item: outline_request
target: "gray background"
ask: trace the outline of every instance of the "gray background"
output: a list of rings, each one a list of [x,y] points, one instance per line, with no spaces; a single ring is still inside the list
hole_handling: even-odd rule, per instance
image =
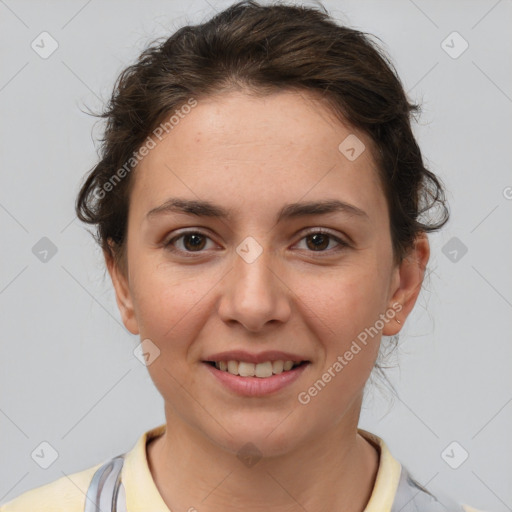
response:
[[[1,348],[0,357],[0,503],[11,499],[24,491],[94,465],[111,456],[130,449],[143,431],[164,422],[163,404],[144,367],[132,354],[139,341],[123,327],[99,250],[74,214],[74,202],[82,177],[97,160],[93,137],[101,134],[101,124],[79,110],[87,105],[97,111],[109,96],[116,77],[154,37],[170,33],[186,23],[202,21],[232,2],[212,1],[46,1],[0,0],[1,75],[0,82],[0,215],[2,243],[0,273]],[[423,115],[415,130],[429,167],[441,176],[447,186],[452,218],[442,232],[431,236],[430,274],[415,309],[402,331],[400,348],[394,359],[401,367],[387,371],[399,394],[370,387],[360,426],[383,437],[396,457],[422,482],[484,510],[512,510],[512,382],[511,371],[512,289],[510,220],[512,211],[511,137],[512,111],[510,28],[512,24],[511,1],[358,1],[323,2],[338,20],[382,38],[412,99],[423,103]],[[60,46],[51,56],[43,60],[30,46],[43,30],[49,32]],[[46,440],[58,452],[58,458],[47,470],[40,467],[30,455]],[[448,55],[441,44],[455,30],[470,44],[458,58]],[[45,236],[58,250],[41,262],[32,249]],[[452,52],[460,50],[462,41],[451,38]],[[470,455],[462,464],[464,449]]]

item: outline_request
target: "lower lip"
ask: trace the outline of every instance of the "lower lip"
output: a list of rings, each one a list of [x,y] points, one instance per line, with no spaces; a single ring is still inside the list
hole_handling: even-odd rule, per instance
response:
[[[278,392],[298,379],[300,376],[309,365],[309,363],[302,364],[291,370],[286,371],[280,374],[264,378],[256,377],[243,377],[234,375],[226,371],[222,371],[207,363],[203,363],[215,378],[219,380],[224,385],[239,395],[248,396],[263,396]]]

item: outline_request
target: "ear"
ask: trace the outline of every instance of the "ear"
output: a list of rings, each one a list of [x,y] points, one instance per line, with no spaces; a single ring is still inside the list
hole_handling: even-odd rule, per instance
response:
[[[116,300],[122,319],[123,323],[129,332],[133,334],[139,334],[139,330],[130,290],[128,277],[115,261],[111,253],[110,253],[105,250],[103,252],[107,268],[115,290]]]
[[[424,277],[425,271],[430,255],[430,247],[426,233],[422,232],[417,237],[412,248],[408,254],[396,268],[394,272],[391,291],[392,295],[388,307],[396,311],[395,318],[386,324],[381,333],[386,336],[392,336],[398,333],[401,329],[406,319],[413,308],[420,292]]]

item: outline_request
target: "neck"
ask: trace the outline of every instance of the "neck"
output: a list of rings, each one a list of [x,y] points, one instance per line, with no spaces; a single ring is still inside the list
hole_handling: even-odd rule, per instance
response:
[[[166,410],[167,428],[163,435],[149,443],[147,447],[148,464],[159,493],[170,510],[198,510],[202,512],[237,511],[243,507],[245,512],[262,511],[292,511],[337,509],[349,512],[363,512],[373,489],[378,467],[379,457],[377,449],[356,432],[358,417],[339,422],[329,431],[313,439],[307,439],[293,450],[281,456],[263,458],[253,464],[244,465],[234,454],[228,452]]]

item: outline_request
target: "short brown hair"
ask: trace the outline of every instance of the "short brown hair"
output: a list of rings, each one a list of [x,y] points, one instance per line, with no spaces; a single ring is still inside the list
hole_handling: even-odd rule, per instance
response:
[[[233,5],[202,24],[184,27],[163,41],[156,41],[142,52],[136,63],[126,68],[119,76],[107,108],[98,116],[107,120],[101,148],[101,159],[90,172],[82,185],[76,200],[76,214],[81,221],[97,226],[96,241],[124,269],[126,233],[130,193],[134,179],[133,173],[124,172],[125,177],[101,195],[96,191],[103,190],[116,171],[124,167],[148,136],[169,114],[185,105],[188,101],[238,88],[262,95],[281,90],[297,90],[313,92],[325,99],[340,119],[368,134],[376,150],[374,154],[389,209],[391,236],[395,261],[400,262],[412,246],[418,233],[437,230],[448,221],[449,214],[440,180],[425,167],[420,149],[411,130],[411,114],[419,113],[420,106],[409,102],[393,65],[382,49],[372,40],[373,36],[339,24],[330,17],[325,9],[291,5],[261,5],[254,1],[242,1]],[[421,216],[435,207],[440,214],[438,221],[423,222]]]

